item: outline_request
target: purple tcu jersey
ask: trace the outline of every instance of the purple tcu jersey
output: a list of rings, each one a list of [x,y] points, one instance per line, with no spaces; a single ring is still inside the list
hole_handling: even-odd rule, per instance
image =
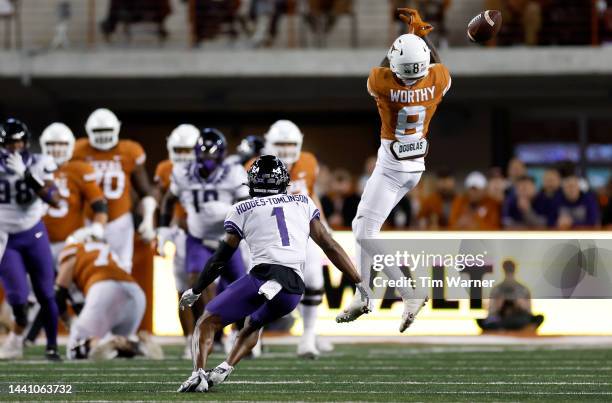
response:
[[[247,177],[246,172],[241,165],[224,163],[207,178],[203,179],[196,171],[196,165],[192,163],[184,165],[176,165],[173,170],[171,181],[170,190],[180,201],[187,213],[187,223],[189,234],[196,238],[207,240],[219,240],[225,233],[223,223],[226,215],[235,201],[248,197]]]
[[[9,170],[2,164],[0,164],[0,231],[10,234],[18,233],[29,229],[39,222],[46,211],[47,206],[29,187],[24,180],[20,178]],[[57,167],[53,160],[50,156],[38,154],[29,154],[24,161],[26,165],[35,176],[43,180],[53,180],[53,173]]]
[[[276,264],[291,268],[303,279],[304,264],[306,257],[306,249],[310,231],[310,223],[312,219],[318,219],[320,214],[316,206],[310,197],[301,194],[293,195],[282,194],[246,200],[233,205],[225,221],[225,228],[227,232],[238,234],[245,240],[252,254],[252,265],[265,264]]]

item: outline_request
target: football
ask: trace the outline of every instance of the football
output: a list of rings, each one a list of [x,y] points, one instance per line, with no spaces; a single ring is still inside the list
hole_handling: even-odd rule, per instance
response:
[[[470,41],[477,43],[483,43],[488,41],[495,37],[500,31],[502,24],[502,17],[500,11],[496,10],[487,10],[482,12],[473,18],[469,23],[467,29],[467,35]]]

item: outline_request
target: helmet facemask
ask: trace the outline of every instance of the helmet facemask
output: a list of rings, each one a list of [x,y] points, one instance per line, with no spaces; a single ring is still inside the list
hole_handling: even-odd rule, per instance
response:
[[[187,163],[191,162],[195,160],[195,155],[193,147],[171,147],[169,154],[170,160],[174,163]]]
[[[285,165],[291,165],[298,161],[301,150],[301,146],[297,143],[283,142],[278,142],[273,144],[272,145],[270,151],[273,155],[277,156]]]
[[[47,142],[41,143],[41,149],[43,153],[52,157],[57,165],[61,165],[68,161],[72,158],[73,150],[73,146],[69,142],[55,141],[49,141]]]

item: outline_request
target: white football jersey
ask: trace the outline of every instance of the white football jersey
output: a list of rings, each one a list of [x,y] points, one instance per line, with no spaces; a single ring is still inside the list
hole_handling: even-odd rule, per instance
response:
[[[181,204],[187,212],[187,224],[189,233],[196,238],[208,240],[220,240],[224,235],[224,220],[233,203],[239,200],[247,198],[249,194],[246,171],[241,165],[229,164],[224,162],[208,179],[201,178],[196,171],[196,163],[178,165],[174,166],[171,180],[170,191],[180,199]]]
[[[40,221],[46,212],[47,206],[23,180],[10,171],[2,164],[0,167],[0,231],[12,234],[28,230]],[[57,168],[56,164],[50,156],[39,154],[30,154],[25,163],[33,175],[42,180],[49,181],[53,181],[53,173]]]
[[[320,213],[311,198],[303,194],[291,195],[284,194],[251,199],[234,204],[225,221],[225,231],[232,233],[236,233],[245,240],[252,254],[252,267],[261,264],[276,264],[292,268],[303,280],[304,263],[306,259],[306,248],[310,233],[310,223],[312,219],[319,219]]]

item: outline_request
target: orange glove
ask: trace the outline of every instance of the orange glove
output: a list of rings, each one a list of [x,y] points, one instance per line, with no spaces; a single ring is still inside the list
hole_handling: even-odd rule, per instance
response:
[[[427,35],[434,29],[432,25],[423,21],[417,10],[408,8],[399,8],[399,18],[403,21],[408,25],[408,33],[423,37]]]

